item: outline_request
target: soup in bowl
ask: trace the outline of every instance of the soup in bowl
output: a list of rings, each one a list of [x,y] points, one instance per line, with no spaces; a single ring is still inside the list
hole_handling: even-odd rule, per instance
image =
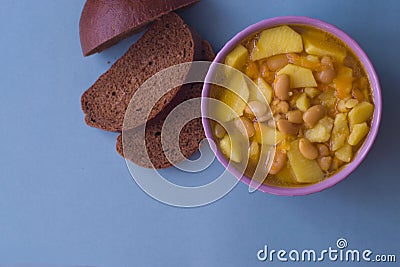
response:
[[[381,115],[381,96],[378,78],[370,61],[358,44],[341,30],[325,22],[305,17],[279,17],[262,21],[249,27],[238,34],[224,46],[215,59],[214,64],[225,64],[230,73],[241,73],[244,78],[237,75],[227,74],[225,78],[231,86],[222,86],[209,83],[204,86],[202,104],[203,124],[207,138],[215,142],[216,146],[212,146],[219,161],[240,180],[252,186],[255,179],[257,188],[264,192],[282,195],[304,195],[320,191],[334,185],[349,175],[362,161],[370,149],[377,134]],[[215,75],[217,71],[215,66],[211,66],[208,77]],[[216,105],[206,99],[211,98],[219,101],[223,105]]]

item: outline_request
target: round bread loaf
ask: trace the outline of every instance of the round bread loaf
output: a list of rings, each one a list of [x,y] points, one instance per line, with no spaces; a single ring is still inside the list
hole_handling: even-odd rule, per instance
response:
[[[80,38],[83,55],[86,56],[99,52],[115,44],[121,40],[134,33],[144,26],[148,23],[165,14],[188,5],[198,2],[200,0],[111,0],[87,0],[82,12],[79,24]]]

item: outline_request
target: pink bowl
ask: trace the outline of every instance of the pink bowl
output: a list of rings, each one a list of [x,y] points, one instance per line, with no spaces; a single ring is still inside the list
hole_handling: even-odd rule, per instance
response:
[[[284,16],[264,20],[252,25],[240,32],[227,43],[216,56],[214,62],[218,63],[222,63],[227,54],[243,40],[254,33],[279,25],[288,24],[308,25],[321,29],[334,35],[348,45],[348,46],[360,60],[367,74],[371,84],[375,108],[370,131],[363,145],[356,155],[352,162],[348,164],[338,173],[316,184],[295,188],[290,188],[273,186],[262,184],[258,190],[267,193],[279,195],[292,196],[305,195],[321,191],[336,184],[344,179],[359,166],[364,159],[371,148],[378,132],[381,118],[382,101],[379,80],[371,62],[366,54],[356,42],[344,32],[336,27],[330,24],[320,20],[307,17],[293,16]],[[252,178],[240,174],[236,169],[228,166],[228,161],[219,150],[217,146],[211,146],[217,158],[223,165],[230,172],[248,186]],[[201,110],[203,117],[202,121],[205,132],[207,138],[214,139],[209,121],[205,116],[208,109],[207,101],[202,101]],[[210,88],[210,84],[205,84],[203,89],[202,96],[203,99],[209,97]],[[211,66],[208,75],[212,75],[213,67]]]

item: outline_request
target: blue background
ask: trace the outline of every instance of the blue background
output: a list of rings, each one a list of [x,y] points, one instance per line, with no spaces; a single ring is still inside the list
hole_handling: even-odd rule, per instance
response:
[[[246,185],[240,184],[224,198],[208,206],[192,209],[175,208],[159,203],[144,193],[132,180],[123,159],[115,151],[115,135],[85,126],[80,106],[80,96],[111,64],[133,43],[136,37],[132,37],[105,52],[84,59],[81,53],[78,26],[79,18],[84,0],[19,0],[2,0],[0,7],[0,49],[1,56],[0,87],[0,266],[53,264],[61,265],[114,266],[275,266],[277,262],[258,262],[255,253],[266,244],[275,249],[324,249],[334,245],[338,238],[345,237],[351,248],[370,249],[377,253],[393,253],[400,260],[400,203],[399,152],[400,83],[399,66],[400,58],[399,1],[345,1],[203,0],[193,7],[180,12],[188,24],[192,25],[218,50],[235,34],[247,26],[262,19],[282,15],[305,15],[321,19],[336,25],[355,38],[371,58],[380,77],[384,102],[383,115],[380,132],[372,149],[365,161],[349,178],[332,188],[306,197],[282,197],[260,193],[249,194]],[[176,177],[191,179],[189,175],[176,172]],[[220,170],[219,164],[214,164],[211,174]],[[281,263],[281,265],[302,266],[306,264]]]

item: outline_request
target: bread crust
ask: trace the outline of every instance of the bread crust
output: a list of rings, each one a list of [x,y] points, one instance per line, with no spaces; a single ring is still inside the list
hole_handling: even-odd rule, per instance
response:
[[[149,23],[162,16],[170,12],[195,3],[200,0],[115,0],[111,1],[107,0],[87,0],[82,11],[79,26],[80,38],[83,55],[88,56],[101,51],[115,44],[138,31]]]

